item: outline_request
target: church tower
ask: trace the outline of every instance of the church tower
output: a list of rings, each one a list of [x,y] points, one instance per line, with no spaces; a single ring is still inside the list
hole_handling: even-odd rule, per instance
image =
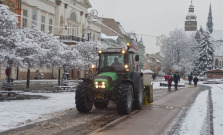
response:
[[[206,23],[207,28],[211,34],[213,31],[213,27],[212,16],[211,3],[210,6],[209,11],[207,25]]]
[[[191,5],[189,7],[189,11],[186,17],[185,26],[185,31],[196,31],[197,29],[197,23],[196,19],[197,19],[196,15],[194,13],[194,6],[191,0]]]

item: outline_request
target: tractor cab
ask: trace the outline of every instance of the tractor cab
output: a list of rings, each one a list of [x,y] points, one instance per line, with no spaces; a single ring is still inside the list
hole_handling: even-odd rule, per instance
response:
[[[137,60],[138,62],[138,56],[134,50],[127,50],[120,48],[108,48],[105,50],[100,50],[98,51],[99,57],[99,63],[98,70],[99,74],[105,72],[115,72],[118,74],[118,78],[122,79],[126,79],[128,78],[127,74],[130,72],[136,71],[137,69],[137,67],[134,67],[134,64]],[[126,76],[123,76],[124,75]]]

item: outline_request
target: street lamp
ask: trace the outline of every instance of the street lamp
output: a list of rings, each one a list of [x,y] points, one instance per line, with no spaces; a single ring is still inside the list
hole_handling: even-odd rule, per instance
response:
[[[84,27],[82,30],[82,42],[84,42],[84,36],[86,32],[86,29]]]
[[[87,28],[88,38],[88,42],[90,39],[90,24],[93,19],[97,19],[98,17],[98,11],[94,9],[92,10],[91,10],[88,16],[88,20],[87,18],[88,24]]]

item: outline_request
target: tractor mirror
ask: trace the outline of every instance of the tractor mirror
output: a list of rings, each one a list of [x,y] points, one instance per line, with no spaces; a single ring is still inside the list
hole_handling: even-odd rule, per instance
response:
[[[135,61],[139,61],[139,55],[136,55],[135,57]]]

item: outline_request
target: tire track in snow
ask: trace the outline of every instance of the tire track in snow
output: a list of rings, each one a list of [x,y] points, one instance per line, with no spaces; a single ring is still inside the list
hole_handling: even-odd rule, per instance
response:
[[[208,106],[209,104],[208,109],[208,114],[209,128],[209,133],[210,135],[214,135],[213,119],[213,107],[212,92],[210,88],[209,89],[208,95],[209,97],[209,101],[207,102],[209,102]]]

